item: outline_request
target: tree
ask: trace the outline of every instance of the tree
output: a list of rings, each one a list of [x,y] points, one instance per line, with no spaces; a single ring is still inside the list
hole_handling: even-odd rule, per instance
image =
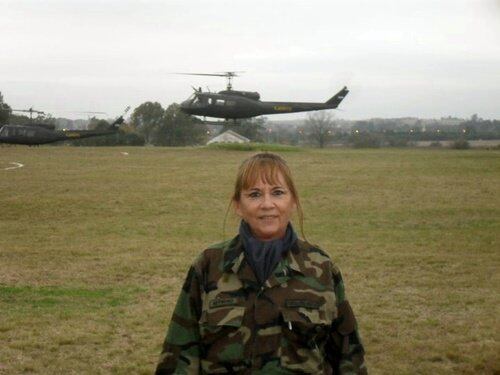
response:
[[[207,134],[207,130],[200,120],[192,116],[187,115],[180,110],[180,105],[175,103],[171,104],[167,109],[163,108],[159,102],[145,102],[135,109],[131,117],[131,125],[144,137],[146,144],[158,146],[182,146],[200,144],[206,139]]]
[[[10,106],[6,103],[5,104],[4,99],[2,94],[0,91],[0,126],[1,126],[8,123],[12,111]]]
[[[143,136],[137,133],[134,127],[127,123],[121,125],[118,133],[120,137],[121,144],[129,146],[144,146],[145,142]]]
[[[482,121],[482,119],[478,116],[479,115],[475,113],[475,114],[472,115],[470,121],[473,123],[477,123]]]
[[[160,126],[161,126],[165,112],[160,103],[156,102],[145,102],[135,109],[131,116],[131,123],[140,134],[144,137],[146,144],[154,144],[154,136]]]
[[[305,123],[305,130],[311,140],[315,143],[317,143],[320,148],[322,148],[332,140],[335,128],[335,125],[333,120],[333,116],[330,112],[324,111],[320,111],[309,114]]]
[[[161,125],[156,128],[153,144],[160,146],[186,146],[204,143],[207,136],[207,128],[201,121],[195,117],[183,113],[180,109],[180,105],[176,103],[173,103],[165,110]]]

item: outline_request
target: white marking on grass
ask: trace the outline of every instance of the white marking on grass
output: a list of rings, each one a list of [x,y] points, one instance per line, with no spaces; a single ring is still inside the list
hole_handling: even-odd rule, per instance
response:
[[[16,162],[10,162],[12,163],[8,163],[15,166],[11,167],[4,168],[4,170],[11,170],[20,168],[24,167],[24,164],[23,164]]]
[[[121,154],[126,156],[130,154],[127,152],[121,152]]]

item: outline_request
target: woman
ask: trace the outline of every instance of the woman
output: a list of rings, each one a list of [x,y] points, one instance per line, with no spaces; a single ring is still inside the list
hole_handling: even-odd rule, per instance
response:
[[[327,374],[348,373],[367,374],[363,359],[364,351],[357,332],[355,318],[345,296],[340,271],[331,261],[326,253],[319,248],[297,238],[290,222],[292,214],[297,211],[302,231],[302,212],[297,192],[289,168],[280,156],[269,153],[260,153],[243,162],[239,169],[231,203],[241,220],[239,235],[229,241],[209,247],[198,258],[190,268],[172,317],[156,374],[209,374],[213,373],[248,374]]]

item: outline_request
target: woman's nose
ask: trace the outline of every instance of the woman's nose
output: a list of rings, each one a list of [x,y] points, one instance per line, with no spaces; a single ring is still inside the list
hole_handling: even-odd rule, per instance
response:
[[[263,197],[262,206],[266,208],[269,207],[273,207],[273,205],[272,196],[269,194],[264,194]]]

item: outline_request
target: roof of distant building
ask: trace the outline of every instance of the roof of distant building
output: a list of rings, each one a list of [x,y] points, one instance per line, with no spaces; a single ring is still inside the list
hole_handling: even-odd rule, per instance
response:
[[[207,144],[216,143],[247,143],[251,141],[247,138],[231,130],[227,130],[227,131],[218,135],[207,142]]]

